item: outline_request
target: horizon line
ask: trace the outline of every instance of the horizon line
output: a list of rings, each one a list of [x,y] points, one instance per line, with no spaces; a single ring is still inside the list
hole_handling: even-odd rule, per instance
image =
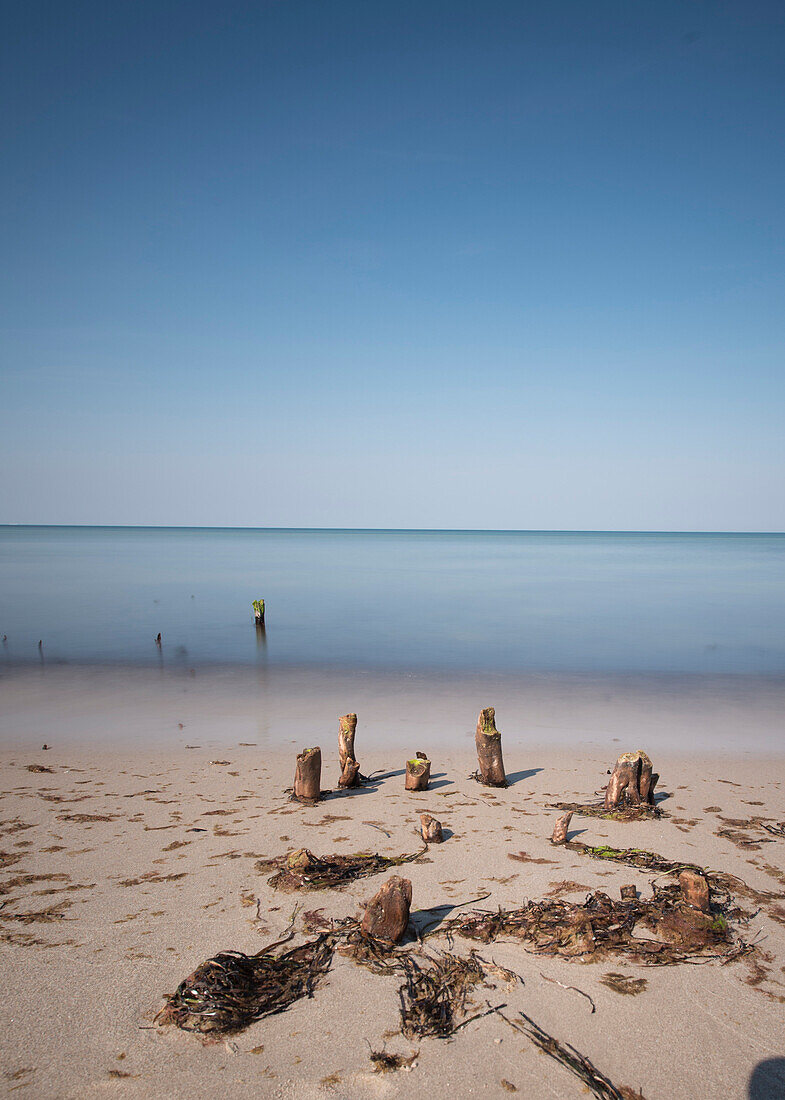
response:
[[[709,530],[689,529],[626,529],[529,528],[463,528],[441,527],[432,528],[404,527],[364,527],[212,525],[171,524],[29,523],[0,522],[0,528],[36,528],[126,530],[174,530],[229,531],[308,532],[317,531],[339,533],[422,533],[489,534],[556,534],[639,535],[678,534],[701,535],[784,535],[785,531],[773,530],[713,529]]]

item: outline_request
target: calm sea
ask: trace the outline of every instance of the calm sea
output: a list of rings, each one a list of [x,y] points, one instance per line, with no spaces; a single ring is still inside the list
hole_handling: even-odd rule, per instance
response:
[[[0,527],[0,638],[0,665],[71,662],[192,667],[219,664],[465,671],[777,673],[785,672],[785,534],[649,534],[320,530],[13,527]],[[263,636],[254,629],[251,602],[260,596],[267,602],[267,624]]]

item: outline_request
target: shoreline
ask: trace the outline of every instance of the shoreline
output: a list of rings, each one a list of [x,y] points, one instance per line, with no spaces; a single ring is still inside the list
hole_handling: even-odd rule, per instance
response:
[[[770,757],[785,756],[781,719],[785,709],[785,677],[763,676],[536,674],[468,674],[299,668],[213,668],[189,671],[68,665],[0,671],[0,745],[13,749],[34,748],[40,743],[121,747],[161,745],[174,750],[195,741],[216,746],[254,740],[268,749],[332,741],[340,713],[357,712],[360,741],[373,749],[400,744],[411,752],[422,744],[457,751],[473,737],[477,713],[483,706],[494,705],[505,745],[595,748],[611,753],[616,744],[644,746],[648,751]]]

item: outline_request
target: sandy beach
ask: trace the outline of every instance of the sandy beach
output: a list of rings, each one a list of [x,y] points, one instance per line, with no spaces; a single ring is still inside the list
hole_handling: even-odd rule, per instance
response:
[[[152,1026],[164,999],[199,963],[223,950],[258,951],[287,928],[296,906],[296,943],[308,937],[303,914],[316,909],[323,919],[357,916],[391,871],[337,889],[288,895],[272,889],[257,862],[304,846],[318,855],[372,851],[389,856],[419,851],[418,815],[427,810],[443,822],[448,840],[400,870],[413,885],[411,929],[486,893],[477,909],[516,908],[529,899],[560,897],[577,902],[596,889],[616,897],[626,882],[648,897],[652,873],[584,856],[549,844],[558,800],[590,801],[607,781],[607,770],[624,748],[647,747],[661,776],[662,819],[627,823],[574,816],[570,836],[586,843],[640,848],[736,875],[753,890],[742,935],[756,951],[732,962],[646,967],[607,957],[593,963],[534,954],[524,945],[502,939],[484,946],[455,937],[451,949],[461,955],[476,947],[484,959],[515,972],[522,981],[474,990],[475,1011],[506,1004],[505,1014],[526,1013],[555,1038],[576,1048],[610,1079],[655,1100],[705,1096],[760,1100],[785,1094],[782,1025],[785,996],[785,841],[765,832],[759,823],[785,820],[785,757],[759,751],[748,754],[656,747],[638,735],[651,716],[625,703],[626,739],[621,740],[622,711],[609,706],[604,730],[590,697],[584,710],[572,699],[573,721],[592,736],[571,748],[528,725],[522,710],[497,708],[510,787],[492,791],[467,778],[477,764],[469,736],[478,705],[455,726],[408,725],[390,735],[359,718],[356,755],[374,783],[354,791],[337,792],[337,714],[303,742],[272,708],[264,736],[236,736],[241,721],[220,729],[215,713],[179,730],[174,705],[148,704],[171,735],[129,747],[111,736],[111,725],[133,723],[134,711],[97,707],[95,695],[69,699],[60,723],[45,690],[38,711],[22,705],[29,683],[4,683],[2,764],[0,963],[6,1003],[1,1043],[4,1094],[37,1097],[445,1097],[480,1095],[576,1098],[587,1094],[583,1083],[492,1014],[467,1024],[451,1039],[405,1040],[399,1033],[398,980],[371,973],[338,953],[314,995],[226,1040],[209,1043],[171,1027]],[[296,747],[320,742],[324,756],[323,786],[334,792],[313,808],[289,801]],[[418,795],[403,791],[403,762],[417,747],[429,750],[433,763],[431,790]],[[411,1068],[385,1074],[373,1073],[370,1049],[417,1056]],[[602,982],[609,972],[644,979],[637,996],[623,995]],[[377,708],[408,715],[421,700],[401,695]],[[747,722],[769,722],[771,698]],[[429,938],[429,950],[448,948],[444,937]],[[675,706],[658,721],[672,725]],[[469,707],[463,690],[454,703]]]

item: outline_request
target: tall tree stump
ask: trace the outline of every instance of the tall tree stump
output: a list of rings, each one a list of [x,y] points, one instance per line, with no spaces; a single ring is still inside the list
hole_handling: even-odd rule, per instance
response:
[[[624,805],[638,806],[644,804],[654,806],[654,792],[659,776],[653,773],[651,760],[646,753],[639,750],[632,753],[625,753],[619,756],[607,785],[604,805],[606,810],[612,811]]]
[[[257,627],[263,627],[265,624],[265,604],[264,600],[254,600],[252,605],[253,607],[255,623]]]
[[[504,787],[508,785],[504,767],[501,743],[501,735],[495,726],[495,710],[492,706],[481,710],[478,720],[475,737],[479,767],[479,777],[481,782],[486,785],[496,787]]]
[[[307,804],[313,804],[319,801],[320,795],[321,769],[321,751],[319,747],[306,749],[297,755],[294,785],[294,799]]]
[[[418,752],[414,759],[407,760],[406,765],[405,786],[405,790],[410,791],[424,791],[428,789],[430,777],[430,762],[423,753]]]
[[[410,880],[397,876],[392,876],[371,900],[367,903],[361,924],[361,931],[370,937],[392,943],[397,943],[403,936],[408,925],[412,895],[412,885]]]
[[[344,789],[359,786],[359,766],[354,753],[354,744],[357,719],[357,715],[352,713],[339,717],[339,761],[341,769],[341,776],[338,783],[339,787]]]
[[[431,815],[427,813],[420,814],[421,831],[422,837],[425,843],[429,844],[434,843],[442,843],[444,839],[442,829],[441,823]]]

